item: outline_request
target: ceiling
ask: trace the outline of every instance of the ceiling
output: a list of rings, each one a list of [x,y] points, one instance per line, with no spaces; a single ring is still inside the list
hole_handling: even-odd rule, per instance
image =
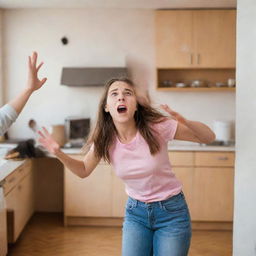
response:
[[[17,8],[121,8],[156,9],[169,9],[182,8],[236,8],[236,0],[0,0],[0,8],[6,9]]]

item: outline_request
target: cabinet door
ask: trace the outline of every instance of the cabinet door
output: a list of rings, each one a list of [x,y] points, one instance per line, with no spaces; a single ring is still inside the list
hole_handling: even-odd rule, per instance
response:
[[[227,167],[197,167],[195,169],[195,173],[193,190],[194,198],[193,203],[194,205],[193,220],[200,221],[232,221],[233,219],[234,180],[234,169]]]
[[[33,191],[33,177],[31,171],[27,176],[22,179],[13,190],[8,193],[6,197],[6,201],[8,213],[8,243],[14,243],[17,239],[22,231],[24,227],[32,215],[34,210]]]
[[[6,213],[6,209],[0,209],[0,256],[6,256],[7,254],[7,225],[6,220],[7,218]]]
[[[193,198],[194,178],[194,168],[192,167],[179,167],[175,166],[173,170],[177,178],[182,184],[183,187],[182,190],[185,195],[186,200],[190,211],[191,217],[193,220],[194,210]]]
[[[192,11],[186,10],[178,10],[173,11],[157,11],[156,14],[156,22],[155,20],[156,27],[155,31],[156,35],[156,60],[158,68],[170,68],[187,67],[191,67],[193,63],[193,59],[192,36]]]
[[[195,51],[195,66],[199,67],[220,68],[235,68],[236,39],[236,10],[199,10],[197,11],[193,11],[193,37],[194,41],[193,43]]]
[[[65,216],[87,217],[91,216],[96,217],[110,217],[111,215],[111,166],[105,163],[100,163],[95,169],[88,177],[83,179],[78,177],[65,167],[64,182],[64,200]]]

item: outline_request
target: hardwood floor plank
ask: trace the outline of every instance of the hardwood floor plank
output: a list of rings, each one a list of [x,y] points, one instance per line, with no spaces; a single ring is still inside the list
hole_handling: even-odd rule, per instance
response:
[[[62,215],[59,214],[37,213],[31,219],[21,236],[15,244],[10,246],[8,256],[100,256],[121,256],[121,241],[122,231],[120,227],[63,227]],[[232,256],[232,231],[193,231],[192,241],[189,256]]]

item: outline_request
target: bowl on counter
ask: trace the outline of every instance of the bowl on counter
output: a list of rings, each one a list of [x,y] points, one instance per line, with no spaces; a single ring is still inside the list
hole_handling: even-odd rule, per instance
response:
[[[206,83],[204,81],[200,80],[193,80],[190,85],[192,87],[206,87]]]
[[[174,85],[178,88],[182,88],[187,87],[187,84],[182,82],[179,82]]]

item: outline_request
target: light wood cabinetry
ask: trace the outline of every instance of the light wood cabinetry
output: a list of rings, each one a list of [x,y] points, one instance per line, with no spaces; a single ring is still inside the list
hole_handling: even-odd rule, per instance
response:
[[[101,161],[92,173],[91,173],[89,177],[82,179],[74,174],[66,168],[64,168],[64,211],[65,223],[68,224],[67,218],[71,217],[123,217],[124,213],[124,207],[127,197],[124,190],[124,186],[121,180],[114,175],[111,165]],[[76,155],[71,155],[72,158],[81,159],[84,157]]]
[[[13,243],[16,241],[24,227],[32,215],[34,211],[33,188],[33,174],[31,170],[31,163],[28,159],[23,166],[21,166],[10,175],[10,177],[8,176],[4,185],[4,189],[5,197],[7,208],[7,216],[8,238],[8,242]]]
[[[164,10],[156,12],[156,39],[157,61],[157,68],[199,68],[235,68],[235,34],[236,14],[235,10]]]
[[[183,190],[190,209],[191,217],[193,222],[221,222],[217,229],[222,228],[224,222],[232,222],[233,218],[233,197],[234,175],[234,152],[205,152],[183,151],[170,151],[169,156],[174,171],[177,177],[183,184]],[[80,225],[98,225],[96,224],[105,225],[103,219],[108,219],[122,218],[124,214],[125,203],[127,199],[123,183],[114,173],[110,165],[101,162],[89,177],[82,179],[73,174],[70,170],[65,169],[64,196],[65,214],[65,224]],[[88,222],[82,222],[81,218],[86,218],[91,220]],[[82,159],[82,156],[71,156]],[[80,221],[73,220],[80,218]],[[123,222],[119,222],[119,226]],[[208,228],[216,228],[211,226]]]
[[[6,221],[7,217],[6,209],[0,209],[0,256],[6,256],[7,254],[7,225]]]
[[[183,188],[190,210],[192,221],[198,221],[229,222],[233,220],[233,210],[234,188],[234,152],[169,152],[170,160],[173,166],[173,169],[178,179],[180,179],[183,184]],[[187,161],[188,155],[190,160],[191,161]]]
[[[235,55],[236,51],[236,10],[160,10],[156,12],[155,22],[157,81],[157,89],[161,90],[186,91],[222,91],[224,90],[231,91],[235,88],[221,87],[216,87],[215,82],[222,82],[226,83],[228,78],[235,78],[235,65],[236,59]],[[212,87],[192,88],[176,88],[175,85],[178,81],[188,83],[197,79],[206,81],[206,83]],[[166,85],[168,81],[173,84]]]

